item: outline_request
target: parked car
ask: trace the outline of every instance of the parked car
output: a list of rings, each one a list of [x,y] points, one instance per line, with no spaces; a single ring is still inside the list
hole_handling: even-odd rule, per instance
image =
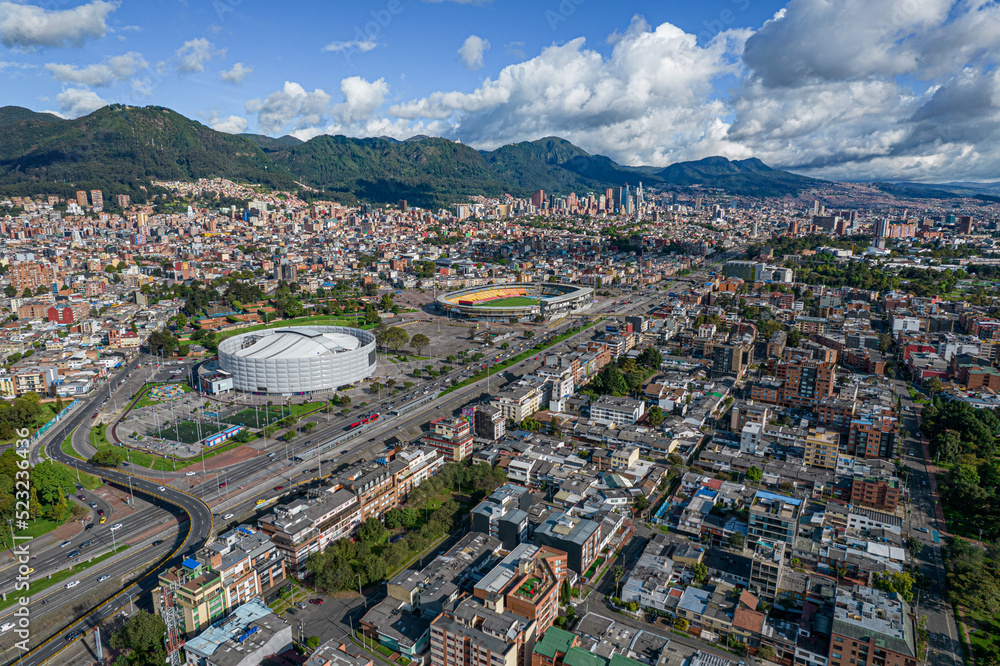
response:
[[[916,531],[923,533],[929,533],[929,529],[925,527],[918,527],[917,526]]]
[[[322,605],[325,601],[321,598],[315,598],[310,600],[310,603],[316,605]]]
[[[297,602],[294,604],[296,608],[302,609],[306,609],[306,604],[303,602]]]

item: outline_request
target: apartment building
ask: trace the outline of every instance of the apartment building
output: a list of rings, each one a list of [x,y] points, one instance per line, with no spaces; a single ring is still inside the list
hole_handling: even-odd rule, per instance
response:
[[[12,285],[20,296],[26,288],[32,292],[41,286],[49,287],[55,280],[55,271],[51,265],[32,262],[11,264],[9,272],[9,278]]]
[[[461,462],[472,455],[473,445],[472,427],[469,421],[462,417],[455,418],[444,416],[431,421],[431,432],[423,437],[423,444],[441,453],[447,462]]]
[[[837,589],[831,635],[829,666],[916,666],[918,662],[916,646],[916,629],[909,604],[896,595],[855,584],[852,588],[841,587]]]
[[[856,418],[851,420],[849,428],[847,447],[847,454],[860,458],[878,458],[886,460],[890,460],[894,457],[899,427],[897,417],[879,414],[876,418]]]
[[[333,490],[329,489],[319,497],[297,500],[290,504],[277,507],[273,512],[259,519],[258,527],[284,554],[287,573],[298,574],[305,573],[305,562],[312,553],[321,552],[333,541],[353,533],[362,522],[362,506],[358,496],[346,489]]]
[[[518,423],[540,410],[543,406],[545,383],[536,381],[522,381],[516,386],[502,390],[491,400],[490,405],[500,410],[504,419]]]
[[[750,581],[747,589],[759,598],[773,604],[781,587],[784,570],[784,563],[786,546],[785,542],[759,538],[753,546],[753,555],[751,561]]]
[[[474,597],[449,605],[431,624],[430,655],[431,666],[531,666],[531,652],[537,632],[535,622],[505,609],[505,597],[496,594],[490,601],[485,602]]]
[[[567,553],[569,568],[580,575],[585,574],[596,559],[599,552],[601,535],[600,522],[573,516],[558,511],[550,514],[535,530],[533,540],[536,545],[550,547]]]
[[[159,586],[153,591],[154,599],[154,609],[158,615],[161,610],[161,599],[166,590],[171,590],[178,619],[178,629],[181,637],[191,637],[222,618],[228,610],[225,590],[220,573],[213,571],[197,560],[188,557],[179,565],[158,574]]]
[[[567,579],[567,554],[556,549],[525,544],[521,544],[513,550],[475,585],[473,595],[487,602],[496,595],[505,595],[505,607],[515,614],[536,622],[538,632],[544,632],[559,615],[559,596],[562,582]]]
[[[823,428],[810,428],[805,440],[804,453],[805,464],[825,469],[835,469],[837,465],[840,436],[834,431]]]
[[[420,447],[399,452],[395,454],[395,460],[405,465],[397,475],[397,481],[399,501],[403,502],[412,490],[425,480],[436,474],[445,463],[445,458],[438,450],[428,447]]]
[[[471,524],[473,530],[487,534],[500,540],[505,550],[511,551],[519,545],[527,540],[529,520],[528,510],[532,504],[532,497],[528,489],[523,486],[507,483],[496,490],[487,498],[474,507],[471,513]]]
[[[835,368],[833,363],[819,361],[799,355],[785,361],[768,360],[769,371],[782,384],[778,402],[784,406],[810,408],[823,399],[833,396]]]
[[[645,402],[625,397],[609,396],[605,395],[597,399],[591,406],[590,414],[591,419],[599,423],[608,423],[633,425],[645,414]]]
[[[394,459],[384,466],[378,465],[366,468],[357,473],[352,473],[349,478],[341,480],[335,484],[348,490],[355,495],[361,506],[361,523],[370,518],[380,518],[391,509],[397,507],[400,501],[398,475],[404,468],[402,461]]]
[[[475,408],[474,425],[474,433],[475,437],[493,442],[497,441],[503,437],[506,431],[506,421],[501,410],[491,405],[480,405]]]
[[[759,490],[755,495],[749,510],[748,527],[748,535],[750,539],[763,539],[771,541],[780,541],[792,547],[798,532],[798,527],[802,506],[802,500],[773,493],[767,491]]]
[[[258,597],[262,597],[270,590],[286,580],[284,553],[263,532],[246,525],[242,525],[219,535],[217,539],[199,552],[198,558],[207,568],[220,573],[225,596],[226,608],[232,608]]]

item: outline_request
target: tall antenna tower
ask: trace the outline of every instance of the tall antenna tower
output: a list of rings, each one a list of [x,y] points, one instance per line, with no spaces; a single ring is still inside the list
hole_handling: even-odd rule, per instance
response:
[[[184,584],[186,578],[182,570],[178,575],[178,581],[170,581],[169,586],[161,586],[159,604],[160,615],[166,626],[166,637],[167,663],[171,666],[182,666],[182,655],[181,650],[185,641],[179,636],[177,612],[175,601],[176,586]]]

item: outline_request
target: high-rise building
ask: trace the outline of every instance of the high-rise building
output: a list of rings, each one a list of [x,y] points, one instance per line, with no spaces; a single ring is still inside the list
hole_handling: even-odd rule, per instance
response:
[[[517,615],[505,608],[505,597],[497,594],[485,602],[473,597],[447,605],[431,624],[430,653],[430,666],[530,666],[531,650],[536,638],[536,622]]]
[[[796,356],[786,361],[780,361],[773,363],[775,377],[782,382],[781,392],[779,400],[782,405],[794,407],[809,407],[833,395],[835,368],[834,364],[800,356]]]
[[[543,190],[537,190],[531,197],[531,203],[535,208],[540,210],[544,207],[545,197]]]
[[[958,224],[960,233],[965,234],[973,234],[973,218],[970,216],[962,216],[958,218]]]
[[[90,195],[91,205],[96,209],[103,209],[103,194],[101,190],[91,190]]]
[[[753,545],[754,550],[751,565],[751,572],[747,589],[760,599],[773,604],[780,588],[784,571],[784,558],[786,546],[786,542],[760,538]]]
[[[122,194],[118,194],[115,198],[117,205],[121,208],[127,208],[130,204],[130,195]]]
[[[87,192],[84,190],[76,191],[76,201],[79,206],[85,208],[89,205]]]

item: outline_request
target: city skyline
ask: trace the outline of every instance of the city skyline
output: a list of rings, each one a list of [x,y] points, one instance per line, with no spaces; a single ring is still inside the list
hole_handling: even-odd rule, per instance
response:
[[[758,157],[769,164],[814,177],[851,181],[882,179],[932,182],[995,179],[996,168],[999,8],[992,3],[944,2],[819,3],[812,0],[754,3],[747,0],[719,0],[694,7],[635,2],[613,6],[580,0],[538,5],[524,2],[421,2],[407,0],[327,6],[312,2],[291,3],[277,21],[253,5],[233,0],[141,6],[98,1],[50,5],[0,2],[0,102],[76,118],[108,103],[167,106],[219,130],[312,138],[320,133],[405,138],[419,134],[440,136],[484,149],[554,134],[624,164],[662,165],[714,155],[737,159]]]

